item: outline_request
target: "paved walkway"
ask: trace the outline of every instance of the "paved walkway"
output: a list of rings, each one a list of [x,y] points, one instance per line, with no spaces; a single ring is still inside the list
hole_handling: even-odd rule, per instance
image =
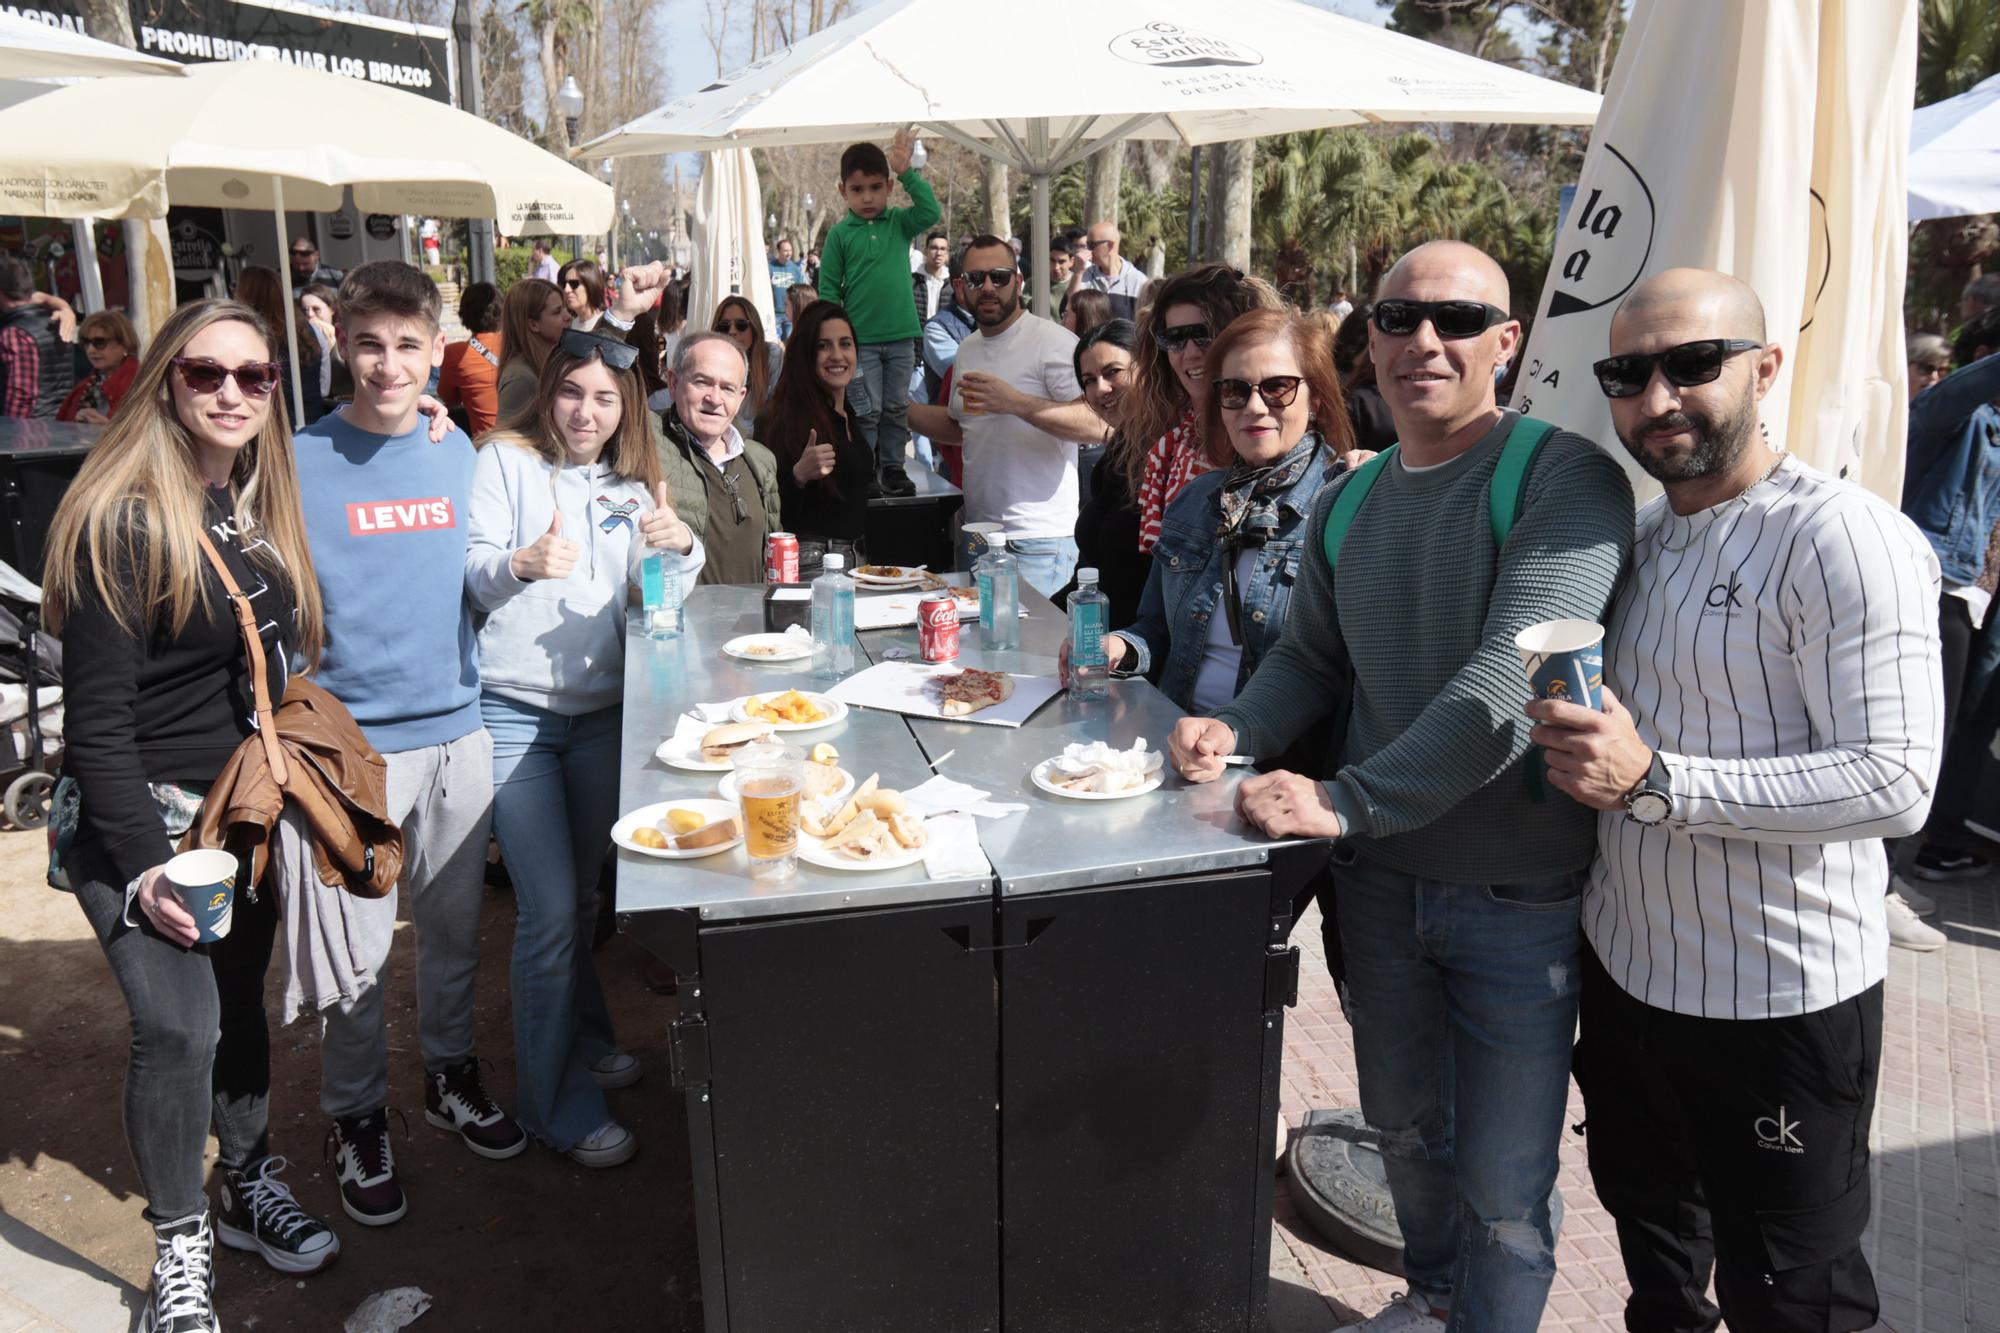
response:
[[[1898,1333],[2000,1333],[2000,948],[2000,876],[1966,885],[1926,886],[1941,905],[1935,923],[1950,937],[1944,951],[1926,955],[1893,949],[1886,997],[1883,1071],[1873,1134],[1874,1219],[1864,1242],[1883,1297],[1883,1327]],[[1582,1141],[1565,1133],[1560,1180],[1566,1215],[1545,1329],[1621,1330],[1625,1283],[1611,1221],[1591,1189]],[[1359,1105],[1351,1040],[1323,964],[1317,911],[1301,922],[1293,937],[1304,953],[1299,1004],[1288,1017],[1281,1109],[1290,1126],[1309,1108]],[[1281,1182],[1273,1257],[1273,1329],[1315,1333],[1315,1311],[1294,1287],[1316,1290],[1328,1309],[1318,1328],[1355,1322],[1404,1288],[1401,1279],[1356,1266],[1324,1251],[1292,1211]],[[1582,1119],[1580,1098],[1572,1084],[1570,1124]]]

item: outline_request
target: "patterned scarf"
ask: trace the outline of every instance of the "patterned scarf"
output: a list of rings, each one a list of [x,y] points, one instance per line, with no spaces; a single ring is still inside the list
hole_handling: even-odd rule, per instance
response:
[[[1276,462],[1265,467],[1253,467],[1240,461],[1232,468],[1219,496],[1221,519],[1217,529],[1217,542],[1224,555],[1224,597],[1232,644],[1241,646],[1241,596],[1236,577],[1239,552],[1246,549],[1261,549],[1281,530],[1280,502],[1309,469],[1324,443],[1316,431],[1309,431],[1296,446]]]

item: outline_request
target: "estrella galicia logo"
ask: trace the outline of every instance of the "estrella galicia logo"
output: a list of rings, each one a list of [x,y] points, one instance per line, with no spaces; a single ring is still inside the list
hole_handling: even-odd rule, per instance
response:
[[[1160,21],[1116,36],[1107,47],[1111,53],[1130,62],[1157,68],[1183,69],[1258,66],[1265,60],[1260,52],[1234,40]]]
[[[1650,187],[1633,163],[1607,141],[1601,167],[1573,209],[1557,242],[1556,287],[1549,299],[1548,316],[1555,317],[1602,308],[1620,301],[1646,270],[1656,232],[1656,209]]]

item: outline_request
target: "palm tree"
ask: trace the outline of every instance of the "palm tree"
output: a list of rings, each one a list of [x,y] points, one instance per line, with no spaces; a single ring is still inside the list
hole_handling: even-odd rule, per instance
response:
[[[1923,0],[1919,15],[1919,41],[1916,104],[1929,105],[1960,93],[2000,71],[2000,8],[1990,0]]]

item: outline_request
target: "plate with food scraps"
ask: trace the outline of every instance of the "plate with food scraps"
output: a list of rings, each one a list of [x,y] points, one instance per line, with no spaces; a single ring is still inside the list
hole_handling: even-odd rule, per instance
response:
[[[671,766],[695,772],[729,772],[733,766],[732,751],[748,743],[769,738],[777,729],[766,721],[753,726],[740,723],[722,724],[694,732],[692,738],[684,740],[677,736],[668,738],[655,750],[655,757]],[[704,757],[704,749],[709,750],[713,757]]]
[[[723,652],[732,657],[748,661],[773,663],[797,661],[812,656],[814,649],[811,640],[783,633],[756,633],[735,638],[723,644]]]
[[[656,803],[639,808],[620,818],[613,826],[612,839],[617,846],[645,856],[668,860],[693,859],[720,854],[744,841],[743,824],[736,804],[716,799],[700,798]]]
[[[1147,749],[1143,737],[1129,750],[1117,750],[1102,742],[1069,745],[1062,754],[1038,764],[1030,775],[1035,786],[1056,796],[1080,800],[1118,800],[1147,794],[1162,786],[1164,775],[1164,755]]]
[[[875,588],[900,588],[917,586],[926,582],[929,577],[927,570],[921,566],[910,567],[894,565],[867,564],[855,569],[852,576],[857,586]]]
[[[824,868],[851,871],[892,870],[922,863],[928,844],[927,829],[924,843],[914,847],[906,847],[887,834],[885,825],[881,837],[869,839],[865,844],[870,850],[864,855],[857,855],[851,846],[843,851],[843,845],[856,831],[853,824],[831,839],[817,839],[802,829],[798,832],[798,855],[800,860]]]
[[[837,766],[816,764],[809,761],[803,766],[807,785],[802,799],[834,801],[845,801],[856,787],[856,780],[850,772]],[[733,802],[739,800],[738,774],[732,771],[723,778],[719,786],[719,794],[725,800]],[[814,783],[822,784],[816,791]]]
[[[823,694],[789,690],[781,692],[745,696],[732,702],[729,715],[737,721],[768,721],[778,732],[799,732],[819,729],[839,723],[848,715],[848,706]]]

